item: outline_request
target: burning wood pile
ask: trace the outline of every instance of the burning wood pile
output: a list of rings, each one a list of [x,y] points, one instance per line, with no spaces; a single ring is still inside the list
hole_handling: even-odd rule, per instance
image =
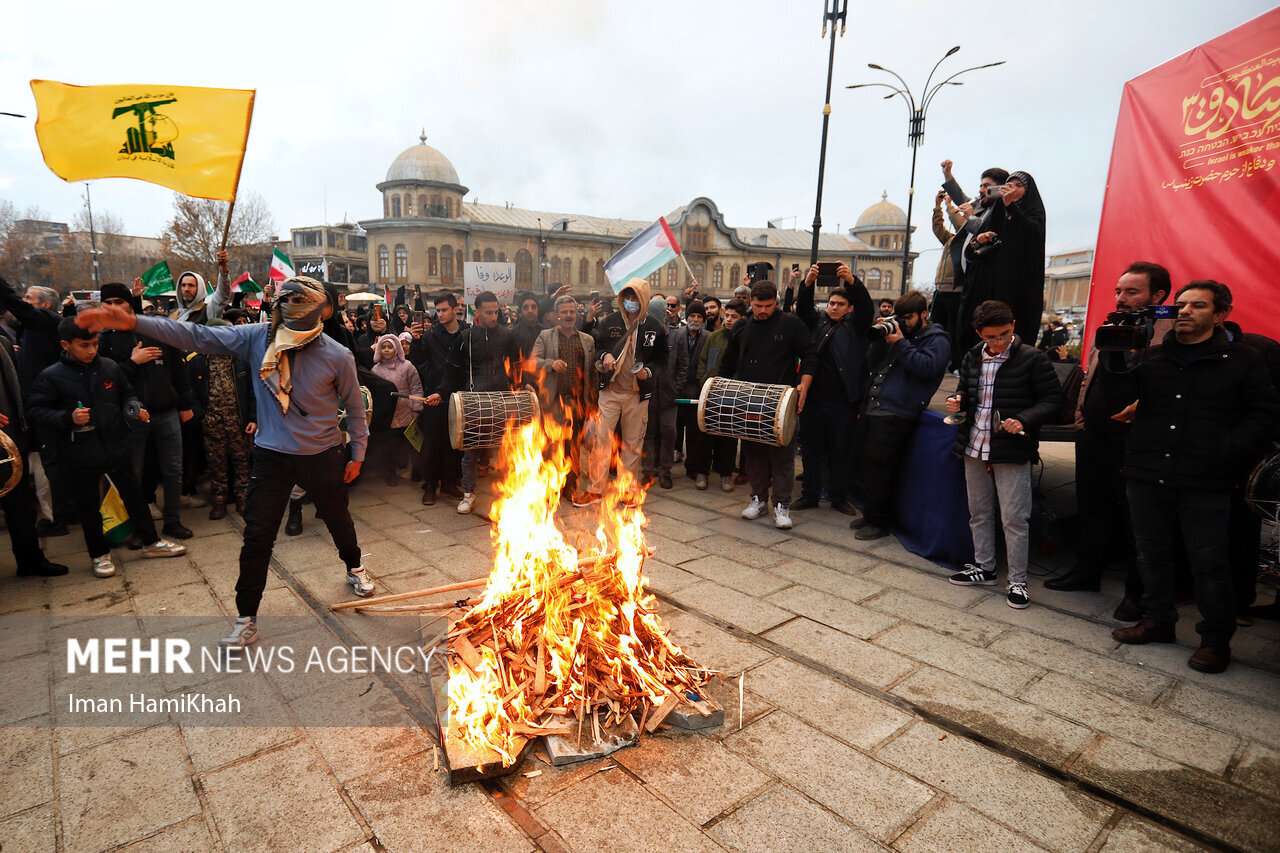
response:
[[[641,730],[652,732],[672,714],[697,721],[689,729],[722,722],[724,713],[701,688],[711,676],[666,636],[641,572],[648,552],[643,537],[644,516],[638,505],[642,492],[623,467],[596,511],[595,534],[587,548],[572,546],[556,517],[568,467],[555,423],[533,423],[505,435],[500,466],[506,473],[491,511],[495,560],[482,594],[451,609],[443,638],[447,652],[447,683],[436,684],[442,739],[454,783],[512,771],[532,739],[543,736],[553,764],[597,756],[634,742]]]

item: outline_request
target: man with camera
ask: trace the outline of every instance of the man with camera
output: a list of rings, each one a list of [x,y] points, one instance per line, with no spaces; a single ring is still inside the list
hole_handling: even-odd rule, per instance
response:
[[[1109,408],[1133,423],[1125,446],[1124,471],[1144,591],[1141,603],[1144,612],[1138,625],[1111,632],[1122,643],[1174,642],[1176,620],[1174,562],[1176,538],[1180,536],[1188,557],[1201,621],[1196,626],[1202,645],[1188,660],[1189,667],[1208,673],[1222,672],[1230,663],[1230,641],[1237,626],[1229,554],[1230,490],[1262,452],[1280,414],[1280,402],[1262,358],[1254,348],[1230,339],[1221,325],[1231,309],[1232,295],[1227,285],[1207,280],[1191,282],[1176,293],[1174,329],[1128,374],[1104,370],[1095,381],[1103,381]]]
[[[799,510],[817,507],[825,483],[831,507],[847,515],[856,515],[857,511],[847,497],[852,465],[851,442],[859,407],[866,393],[866,349],[873,313],[870,295],[846,264],[840,263],[836,276],[843,283],[829,294],[825,312],[820,315],[814,305],[819,266],[812,265],[800,286],[796,314],[808,327],[815,343],[817,361],[809,404],[800,418],[801,443],[804,449],[804,469],[800,498],[792,507]]]
[[[1114,417],[1096,381],[1100,368],[1100,347],[1118,346],[1123,351],[1144,351],[1147,340],[1159,341],[1173,326],[1171,319],[1155,319],[1153,307],[1163,303],[1171,289],[1169,272],[1159,264],[1141,261],[1130,264],[1115,286],[1115,310],[1100,329],[1089,354],[1088,369],[1078,399],[1074,424],[1076,432],[1075,457],[1077,514],[1080,531],[1075,567],[1066,574],[1044,582],[1047,589],[1067,591],[1099,591],[1101,574],[1109,559],[1129,561],[1125,597],[1113,615],[1121,621],[1138,621],[1142,582],[1133,561],[1133,539],[1122,472],[1125,438],[1129,431],[1129,424]],[[1135,357],[1120,369],[1132,370],[1137,362]],[[1121,336],[1109,344],[1109,333]]]
[[[868,354],[872,375],[866,403],[865,435],[860,471],[865,497],[863,516],[850,522],[858,540],[875,540],[890,534],[895,486],[895,469],[913,433],[918,418],[938,389],[951,358],[951,340],[941,325],[930,323],[927,302],[923,294],[913,289],[894,303],[894,316],[879,321],[870,328],[872,340]]]

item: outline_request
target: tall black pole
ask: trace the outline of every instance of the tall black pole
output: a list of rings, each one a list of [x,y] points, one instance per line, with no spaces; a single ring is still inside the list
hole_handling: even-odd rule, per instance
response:
[[[98,253],[96,249],[96,235],[93,220],[90,193],[90,186],[87,181],[85,186],[86,200],[86,205],[88,214],[91,238],[91,245],[92,267],[95,289],[100,289],[100,277]]]
[[[910,250],[912,229],[911,223],[914,195],[914,181],[919,143],[919,139],[913,138],[912,143],[912,160],[908,199],[902,267],[902,278],[900,286],[900,295],[906,293],[910,260]],[[919,126],[923,136],[923,116],[917,122],[913,122],[913,126]]]
[[[828,72],[825,94],[816,199],[810,260],[811,264],[817,264],[820,238],[822,199],[829,120],[831,110],[830,105],[837,23],[842,31],[847,13],[847,0],[824,0],[824,33],[830,27],[830,38]]]

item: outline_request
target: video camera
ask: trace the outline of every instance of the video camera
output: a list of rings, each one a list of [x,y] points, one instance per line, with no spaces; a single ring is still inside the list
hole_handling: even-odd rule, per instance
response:
[[[1150,344],[1151,327],[1155,320],[1173,318],[1173,307],[1166,305],[1153,305],[1143,309],[1121,309],[1108,314],[1103,324],[1098,327],[1095,333],[1094,343],[1097,350],[1101,352],[1125,352],[1145,349]]]

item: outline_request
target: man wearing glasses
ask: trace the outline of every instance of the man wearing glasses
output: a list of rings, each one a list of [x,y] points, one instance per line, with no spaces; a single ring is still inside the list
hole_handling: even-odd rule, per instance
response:
[[[949,412],[965,414],[959,423],[954,452],[963,459],[975,560],[948,578],[956,585],[993,585],[997,584],[995,526],[997,506],[1002,523],[1008,560],[1008,605],[1018,610],[1028,607],[1027,568],[1029,553],[1029,520],[1032,507],[1031,466],[1038,453],[1037,431],[1062,408],[1062,395],[1057,377],[1046,355],[1014,334],[1015,317],[1009,307],[1000,301],[985,301],[974,311],[973,326],[981,341],[963,355],[957,393],[946,401]]]

